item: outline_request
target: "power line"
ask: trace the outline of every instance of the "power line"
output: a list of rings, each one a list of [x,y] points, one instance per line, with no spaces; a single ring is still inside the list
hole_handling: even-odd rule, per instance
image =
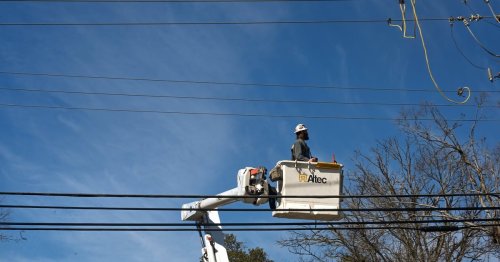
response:
[[[0,87],[0,90],[8,91],[25,92],[52,93],[62,94],[83,95],[111,96],[130,97],[153,98],[183,99],[196,100],[232,101],[245,102],[281,103],[319,104],[329,104],[352,105],[357,105],[392,106],[417,106],[422,105],[417,103],[394,103],[372,102],[348,102],[329,100],[295,100],[273,99],[248,98],[228,97],[211,97],[189,96],[162,95],[158,95],[139,93],[121,93],[99,92],[76,91],[45,89],[15,88],[10,88]],[[443,107],[458,106],[451,104],[438,104],[432,106]],[[481,107],[488,108],[495,108],[495,105],[481,105]],[[463,105],[467,107],[477,107],[474,105]]]
[[[497,28],[500,28],[500,24],[499,26],[498,23],[493,23],[489,21],[486,21],[486,23]]]
[[[487,70],[486,68],[478,65],[471,61],[465,54],[459,46],[456,40],[454,33],[454,24],[452,23],[450,23],[450,33],[454,44],[458,51],[465,60],[474,67],[483,70]]]
[[[453,223],[476,222],[496,222],[500,221],[500,218],[464,218],[462,219],[441,219],[419,220],[398,220],[376,221],[352,221],[312,222],[245,222],[211,223],[131,223],[101,223],[78,222],[74,223],[52,222],[0,222],[0,225],[5,226],[69,226],[73,227],[77,226],[82,227],[164,227],[189,227],[197,225],[202,226],[250,226],[254,227],[273,226],[323,226],[346,225],[372,225],[395,224],[420,224],[443,223]]]
[[[0,2],[4,2],[9,3],[9,2],[18,3],[31,3],[29,2],[38,3],[95,3],[258,3],[289,2],[293,3],[294,2],[344,2],[355,1],[353,0],[2,0]]]
[[[482,43],[476,36],[472,31],[470,28],[470,22],[475,22],[479,21],[484,18],[478,14],[476,15],[471,15],[469,19],[466,18],[461,16],[457,17],[450,17],[449,20],[451,24],[455,21],[459,21],[463,22],[464,26],[475,41],[483,50],[489,54],[494,57],[500,57],[500,55],[498,55],[491,51],[487,48]]]
[[[212,25],[288,25],[293,25],[300,24],[305,25],[316,24],[351,24],[374,23],[387,23],[387,19],[375,19],[353,20],[330,20],[293,20],[271,21],[216,21],[194,22],[115,22],[0,22],[0,26],[41,26],[45,27],[60,26],[90,26],[97,27],[120,26],[189,26]],[[419,18],[419,21],[448,21],[450,18]],[[395,19],[391,21],[401,21],[399,20]],[[409,22],[413,20],[405,20]],[[493,18],[491,17],[483,17],[486,18]]]
[[[118,211],[208,211],[231,212],[260,212],[283,211],[330,211],[353,212],[420,212],[443,211],[477,211],[500,210],[500,207],[429,207],[407,208],[328,208],[301,208],[279,209],[262,208],[258,209],[246,208],[197,208],[167,207],[163,208],[151,207],[113,207],[91,206],[61,206],[31,205],[0,205],[0,208],[23,209],[51,209],[74,210],[95,210]]]
[[[490,3],[489,1],[490,0],[484,2],[488,5],[488,6],[497,23],[500,23],[500,15],[497,15]]]
[[[53,228],[45,227],[41,228],[25,227],[14,227],[8,228],[0,227],[0,231],[4,230],[13,231],[103,231],[126,232],[134,231],[157,232],[162,232],[167,231],[180,232],[178,231],[191,232],[198,231],[198,228],[69,228],[51,227]],[[300,227],[296,228],[224,228],[223,230],[216,228],[210,230],[212,231],[289,231],[308,230],[312,230],[309,228]],[[362,229],[366,230],[375,229],[383,230],[392,229],[415,229],[410,227],[377,227],[367,228],[369,227],[357,228],[346,227],[344,228],[335,228],[338,230],[351,230]],[[317,228],[314,230],[330,230],[333,228],[325,227],[323,228]]]
[[[432,71],[430,63],[426,45],[420,23],[421,19],[419,19],[417,14],[416,7],[416,0],[410,0],[412,8],[416,26],[418,30],[424,55],[427,70],[430,78],[436,89],[440,95],[448,101],[453,103],[460,104],[465,104],[469,99],[471,95],[471,91],[469,87],[461,87],[457,89],[457,95],[461,96],[466,92],[465,99],[461,101],[452,99],[445,94],[436,81]]]
[[[470,5],[468,5],[467,0],[465,0],[462,2],[466,5],[464,6],[467,6],[469,10],[473,13],[478,13],[474,11]]]
[[[43,192],[11,192],[1,191],[0,195],[21,196],[61,197],[92,198],[160,198],[164,199],[181,198],[179,199],[194,198],[201,199],[208,198],[234,199],[255,198],[255,196],[220,195],[201,195],[187,194],[177,195],[169,194],[171,195],[163,194],[103,194],[81,193],[65,193]],[[408,194],[378,195],[299,195],[277,196],[257,196],[260,198],[315,198],[319,199],[334,198],[345,199],[380,198],[420,198],[443,197],[469,197],[492,196],[496,197],[500,199],[500,192],[492,192],[490,193],[452,193],[430,194]]]
[[[496,54],[488,49],[476,36],[472,31],[470,28],[469,24],[467,23],[465,26],[467,30],[473,38],[478,45],[486,52],[490,55],[499,59],[500,55]]]
[[[361,121],[359,120],[372,121],[397,121],[404,120],[401,118],[377,117],[361,116],[363,117],[354,117],[326,115],[321,116],[319,115],[282,115],[274,114],[234,113],[212,112],[198,112],[176,111],[146,110],[127,109],[109,108],[100,108],[78,107],[61,106],[41,105],[14,104],[12,103],[0,103],[0,107],[7,107],[31,109],[50,109],[80,111],[108,112],[119,113],[149,113],[167,115],[181,115],[202,116],[225,117],[253,117],[276,118],[312,119],[325,119],[348,120]],[[447,119],[450,121],[475,122],[499,122],[500,119]],[[434,120],[431,118],[416,118],[414,119],[404,119],[407,120],[432,121]]]
[[[239,82],[221,81],[199,80],[164,79],[163,79],[132,77],[125,77],[103,76],[93,75],[71,74],[47,73],[19,72],[9,71],[0,71],[0,74],[24,76],[60,77],[65,78],[75,78],[90,79],[111,80],[135,81],[156,82],[174,83],[183,84],[199,84],[208,85],[231,86],[241,86],[245,87],[254,86],[254,87],[291,88],[329,89],[334,89],[356,91],[384,91],[391,92],[395,91],[414,92],[434,92],[433,90],[425,89],[388,88],[374,88],[352,87],[343,87],[331,85],[300,84],[270,83],[257,83]],[[476,90],[479,92],[485,92],[500,93],[500,90]],[[453,91],[448,91],[451,93],[456,93]]]
[[[408,227],[396,226],[374,227],[318,227],[314,228],[302,227],[278,228],[226,228],[222,229],[218,228],[211,229],[211,231],[289,231],[322,230],[393,230],[397,229],[402,230],[420,230],[425,232],[442,231],[455,231],[467,229],[471,229],[500,226],[500,224],[482,224],[484,225],[464,226],[447,226],[433,227],[435,226],[427,227]],[[17,231],[99,231],[122,232],[138,231],[151,232],[163,232],[167,231],[180,232],[188,232],[199,231],[199,228],[76,228],[46,227],[0,227],[0,230]]]
[[[493,15],[497,21],[494,23],[487,21],[485,22],[487,23],[498,28],[500,28],[499,24],[498,26],[498,21],[499,21],[497,16],[496,16],[493,11]],[[469,4],[468,6],[467,0],[464,0],[465,7],[466,5],[468,8],[471,12],[471,13],[475,14],[479,13],[474,10],[474,8],[473,10]]]

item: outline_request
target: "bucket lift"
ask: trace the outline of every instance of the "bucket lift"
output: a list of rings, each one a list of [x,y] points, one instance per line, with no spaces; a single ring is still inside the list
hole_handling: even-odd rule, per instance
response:
[[[275,217],[297,219],[327,220],[337,220],[341,218],[340,211],[340,198],[286,198],[287,195],[298,195],[317,196],[326,195],[330,196],[341,195],[343,177],[342,164],[321,162],[316,163],[296,161],[279,161],[270,173],[271,180],[277,182],[276,194],[275,199],[277,204],[272,214]],[[224,241],[224,235],[221,230],[220,219],[217,211],[208,211],[203,209],[215,209],[239,201],[250,204],[257,205],[263,204],[269,201],[270,189],[273,193],[266,179],[267,170],[262,167],[257,168],[247,167],[238,171],[237,180],[237,187],[219,194],[217,198],[208,198],[182,205],[181,220],[197,221],[202,243],[203,262],[229,262],[227,252],[223,245]],[[202,237],[201,228],[201,223],[206,234]],[[329,209],[326,211],[317,211],[317,209]],[[224,196],[236,196],[228,199]],[[305,209],[299,211],[292,209]]]
[[[272,181],[277,181],[277,196],[311,196],[311,198],[276,198],[276,209],[272,212],[273,217],[296,219],[304,219],[330,221],[331,220],[339,220],[341,217],[339,210],[340,206],[340,198],[314,198],[314,196],[336,195],[341,195],[343,178],[342,165],[337,163],[320,162],[316,163],[296,161],[279,161],[269,174]],[[302,211],[289,211],[289,209],[305,209]],[[320,209],[326,209],[329,211],[316,211]]]

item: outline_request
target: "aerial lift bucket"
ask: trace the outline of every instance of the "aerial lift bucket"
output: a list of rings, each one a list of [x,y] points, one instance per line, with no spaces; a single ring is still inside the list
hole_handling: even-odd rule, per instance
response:
[[[343,174],[342,170],[343,166],[337,163],[318,162],[286,161],[279,161],[270,173],[271,180],[277,181],[277,189],[276,208],[272,215],[275,217],[297,219],[321,220],[328,221],[341,219],[340,206],[341,198],[315,198],[315,196],[340,196],[342,193]],[[284,198],[287,196],[312,196],[301,198]],[[292,209],[306,209],[302,211],[295,211]],[[318,209],[326,209],[324,212]]]

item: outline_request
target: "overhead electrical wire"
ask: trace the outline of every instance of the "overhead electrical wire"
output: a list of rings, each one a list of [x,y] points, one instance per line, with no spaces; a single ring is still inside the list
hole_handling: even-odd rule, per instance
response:
[[[470,28],[470,26],[466,19],[465,21],[464,19],[464,24],[467,30],[473,38],[478,45],[487,53],[492,56],[499,59],[500,55],[496,54],[487,48],[476,36]]]
[[[402,26],[392,24],[392,19],[390,18],[389,17],[388,22],[389,26],[397,27],[401,31],[403,32],[403,38],[407,38],[412,39],[416,37],[416,28],[414,28],[414,31],[413,36],[407,36],[407,32],[406,13],[406,6],[404,3],[404,1],[400,1],[400,5],[399,3],[401,13],[402,21]]]
[[[497,28],[500,28],[500,25],[497,23],[493,23],[489,21],[486,21],[486,23],[493,26]]]
[[[244,113],[212,112],[204,112],[200,111],[196,112],[180,111],[143,110],[131,109],[109,108],[96,108],[84,107],[62,106],[43,105],[25,104],[4,103],[0,103],[0,107],[20,108],[29,109],[47,109],[62,110],[81,111],[102,112],[125,113],[132,113],[170,115],[181,115],[202,116],[225,117],[246,117],[281,118],[310,119],[325,119],[348,120],[358,121],[362,120],[385,121],[397,121],[404,120],[401,118],[379,117],[363,116],[357,117],[353,116],[329,115],[291,115]],[[499,122],[500,119],[447,119],[450,121],[475,122]],[[406,118],[405,120],[432,121],[435,119],[429,118],[418,118],[410,119]]]
[[[168,79],[133,77],[126,77],[104,76],[92,75],[70,74],[48,73],[19,72],[9,71],[0,71],[0,74],[22,76],[48,77],[67,78],[95,79],[104,80],[142,81],[149,82],[159,82],[183,84],[200,84],[207,85],[230,86],[238,86],[247,87],[251,86],[255,87],[278,88],[298,88],[336,90],[334,89],[356,91],[372,91],[391,92],[395,91],[410,92],[435,92],[428,89],[394,88],[380,88],[358,87],[345,87],[330,85],[308,84],[297,84],[275,83],[261,83],[221,81],[205,80]],[[499,93],[499,90],[488,89],[490,90],[476,90],[479,92],[486,92]]]
[[[497,21],[497,23],[492,23],[488,21],[485,22],[487,23],[498,28],[500,28],[500,25],[498,25],[498,21],[499,18],[494,15],[492,16],[494,16],[496,21]],[[467,0],[462,1],[464,2],[464,3],[473,14],[477,14],[479,12],[474,11],[470,5],[469,6]]]
[[[316,227],[312,228],[308,227],[294,227],[286,228],[282,227],[274,228],[217,228],[209,229],[212,231],[299,231],[322,230],[393,230],[397,229],[402,230],[418,230],[426,232],[445,231],[455,231],[467,229],[480,229],[486,227],[493,227],[500,226],[500,224],[482,224],[480,225],[456,226],[440,226],[418,227],[387,226],[369,227]],[[0,227],[0,230],[17,231],[101,231],[128,232],[132,231],[157,232],[166,232],[170,231],[177,232],[183,232],[181,231],[190,232],[199,231],[199,228],[76,228],[46,227]]]
[[[150,21],[152,22],[0,22],[0,26],[41,26],[45,27],[58,26],[92,26],[96,27],[121,26],[191,26],[208,25],[206,26],[215,25],[270,25],[268,24],[277,25],[288,25],[301,24],[305,25],[310,24],[334,24],[345,23],[349,24],[374,23],[386,23],[388,19],[341,20],[339,19],[328,19],[324,20],[293,20],[271,21],[224,21],[186,22]],[[435,18],[420,18],[419,21],[447,21],[449,18],[442,18],[439,17]],[[402,21],[400,20],[392,20],[395,21]]]
[[[10,88],[0,87],[0,91],[28,92],[47,93],[78,95],[89,95],[123,97],[158,98],[175,99],[198,100],[229,101],[245,102],[280,103],[318,104],[329,104],[352,105],[361,105],[365,106],[369,105],[378,106],[417,106],[422,105],[417,103],[398,103],[376,102],[349,102],[329,100],[302,100],[270,99],[252,98],[230,97],[213,97],[191,96],[164,95],[146,94],[142,93],[100,92],[76,91],[65,90],[43,89],[17,88]],[[433,106],[440,107],[444,107],[457,106],[452,104],[433,104]],[[495,105],[480,105],[484,108],[495,108]],[[464,105],[470,107],[475,107],[475,105]]]
[[[54,227],[50,228],[46,227],[37,228],[29,227],[18,227],[4,228],[0,227],[0,231],[4,230],[5,231],[92,231],[125,232],[197,232],[200,230],[196,228],[64,228]],[[221,229],[215,228],[210,231],[224,231],[228,232],[241,231],[292,231],[307,230],[311,230],[310,228],[298,227],[299,228],[294,227],[292,228],[227,228]],[[357,228],[346,227],[344,228],[335,228],[338,230],[353,230],[362,229],[367,230],[374,229],[372,230],[403,229],[415,229],[410,227],[379,227],[367,228],[369,227]],[[324,227],[326,228],[315,228],[318,230],[331,230],[332,228]]]
[[[426,232],[447,231],[455,231],[463,229],[480,228],[498,226],[495,224],[468,225],[462,228],[454,224],[459,223],[498,222],[500,218],[479,218],[444,219],[434,219],[411,221],[404,220],[372,221],[310,222],[270,223],[217,223],[212,225],[229,226],[234,228],[224,228],[223,231],[280,231],[303,230],[376,230],[398,229],[419,230]],[[41,231],[113,231],[117,232],[124,231],[143,231],[147,232],[162,231],[199,231],[199,227],[193,228],[198,224],[188,223],[93,223],[33,222],[0,222],[0,230]],[[29,206],[15,205],[0,205],[0,208],[29,208],[68,209],[93,209],[97,210],[146,211],[219,211],[257,212],[262,211],[269,212],[275,209],[225,208],[186,208],[104,207],[60,206],[47,206],[33,205]],[[140,194],[99,194],[20,192],[0,192],[0,195],[23,196],[68,197],[77,197],[81,198],[98,197],[171,198],[205,198],[209,197],[218,198],[252,198],[256,196],[230,196],[208,195],[162,195]],[[470,197],[493,196],[500,198],[500,193],[493,192],[491,193],[464,193],[397,195],[356,195],[304,196],[296,195],[283,197],[279,196],[262,196],[269,198],[300,198],[304,197],[319,198],[381,198],[408,197],[412,198],[431,197]],[[340,208],[344,212],[416,212],[421,211],[425,212],[440,211],[475,211],[500,210],[500,207],[469,207],[462,207],[382,208]],[[340,209],[280,209],[280,211],[337,211]],[[387,225],[390,224],[411,224],[415,227],[390,226],[368,227],[364,225]],[[439,223],[447,223],[447,225],[436,225]],[[425,225],[432,224],[431,226],[419,226],[419,224]],[[302,226],[300,227],[284,227],[286,226]],[[25,226],[23,227],[9,227],[11,226]],[[165,227],[178,227],[176,228],[163,228]],[[364,227],[353,227],[362,225]]]
[[[133,230],[156,231],[154,230],[171,231],[198,231],[200,226],[225,226],[221,231],[241,231],[254,229],[261,231],[295,230],[300,227],[300,230],[327,230],[347,228],[358,229],[387,229],[387,226],[369,227],[365,227],[366,225],[411,224],[416,227],[397,227],[391,226],[390,228],[421,230],[426,232],[437,231],[454,231],[467,228],[480,228],[496,226],[500,224],[470,224],[476,222],[499,222],[500,219],[487,219],[473,218],[471,219],[441,220],[426,220],[404,221],[399,220],[383,221],[355,221],[333,222],[302,222],[280,223],[215,223],[211,224],[201,223],[51,223],[29,222],[4,222],[0,223],[0,230],[35,230],[40,231],[44,230],[77,231],[105,231],[109,231]],[[465,227],[460,227],[455,223],[466,223],[470,223]],[[228,226],[237,226],[241,228],[225,228]],[[23,228],[9,226],[26,226]],[[446,222],[447,225],[438,225]],[[298,228],[290,228],[290,226],[295,226]],[[424,224],[434,224],[427,226]],[[195,228],[187,228],[185,227],[197,227]],[[362,227],[352,227],[354,226],[364,226]],[[328,226],[326,227],[317,227],[319,226]],[[269,227],[274,226],[274,228]]]
[[[464,0],[463,2],[468,8],[472,13],[476,13],[468,3],[468,0]]]
[[[195,208],[191,207],[187,208],[179,207],[114,207],[92,206],[77,206],[33,205],[7,205],[1,204],[0,208],[19,209],[50,209],[73,210],[95,210],[118,211],[208,211],[231,212],[268,212],[275,211],[274,209],[266,208],[253,209],[251,208]],[[444,211],[477,211],[500,210],[500,206],[496,207],[489,206],[487,207],[436,207],[392,208],[314,208],[297,208],[279,209],[279,211],[332,211],[355,212],[421,212]]]
[[[222,195],[210,195],[188,194],[118,194],[96,193],[68,193],[46,192],[14,192],[0,191],[0,195],[13,196],[29,196],[52,197],[90,198],[154,198],[167,199],[178,198],[182,199],[191,198],[210,198],[231,199],[254,198],[255,196]],[[425,194],[403,194],[381,195],[298,195],[276,196],[272,195],[266,196],[257,196],[260,198],[316,198],[321,199],[328,198],[351,199],[374,198],[423,198],[446,197],[470,197],[493,196],[500,199],[500,192],[492,192],[488,193],[447,193]]]
[[[474,15],[471,15],[469,19],[462,16],[456,17],[450,17],[449,22],[450,20],[450,30],[451,36],[456,48],[463,57],[473,66],[479,69],[486,70],[487,75],[490,82],[496,81],[496,78],[500,78],[500,72],[498,75],[494,75],[492,69],[479,66],[471,61],[464,53],[459,47],[455,38],[453,29],[455,21],[462,21],[469,33],[475,40],[478,45],[484,50],[491,55],[495,57],[500,57],[488,49],[479,41],[470,28],[470,22],[482,20],[482,16],[478,14]]]
[[[103,231],[128,232],[132,231],[159,232],[167,232],[171,231],[176,232],[196,232],[200,230],[196,228],[80,228],[40,227],[36,228],[32,227],[8,227],[6,228],[0,227],[0,232],[1,230],[16,231]],[[303,227],[291,227],[289,228],[230,228],[218,229],[220,228],[209,229],[212,231],[225,231],[229,232],[236,231],[296,231],[311,230],[311,228]],[[380,230],[401,229],[414,230],[417,228],[409,227],[398,227],[393,226],[389,227],[344,227],[334,228],[337,230]],[[320,228],[318,227],[313,230],[333,230],[329,227],[324,227]]]
[[[198,223],[152,223],[114,223],[92,222],[22,222],[0,222],[0,226],[72,226],[70,227],[79,226],[84,227],[97,226],[102,227],[106,226],[111,227],[175,227],[188,227],[196,225],[201,226],[250,226],[254,227],[275,226],[323,226],[346,225],[373,225],[396,224],[425,224],[448,223],[481,222],[500,222],[500,218],[461,218],[459,219],[439,219],[417,220],[398,220],[376,221],[352,221],[310,222],[241,222],[205,223],[204,222]]]
[[[416,7],[416,0],[410,0],[410,2],[412,6],[414,18],[416,23],[421,41],[422,46],[424,53],[424,57],[426,62],[427,70],[431,79],[431,80],[435,87],[442,97],[451,102],[458,104],[466,104],[469,99],[471,95],[471,92],[469,87],[462,87],[457,90],[457,95],[462,96],[464,92],[464,90],[467,94],[464,100],[460,101],[449,98],[441,89],[437,83],[434,77],[430,66],[430,62],[428,56],[427,50],[420,23],[421,19],[419,19],[417,14]]]
[[[50,3],[258,3],[289,2],[293,3],[294,2],[298,3],[303,2],[344,2],[355,1],[353,0],[1,0],[0,2],[27,3],[33,2],[34,3],[41,3],[45,2]]]
[[[450,33],[454,44],[458,51],[465,60],[474,67],[483,70],[487,70],[487,68],[480,66],[473,62],[468,58],[459,46],[456,40],[454,33],[454,23],[450,23]]]
[[[485,0],[484,2],[487,4],[491,12],[497,23],[500,23],[500,15],[496,14],[491,5],[490,0]]]

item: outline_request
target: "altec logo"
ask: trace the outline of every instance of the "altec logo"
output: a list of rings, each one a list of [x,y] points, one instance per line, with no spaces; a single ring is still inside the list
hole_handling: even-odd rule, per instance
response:
[[[311,175],[307,175],[303,173],[301,174],[299,174],[299,182],[312,183],[316,183],[325,184],[327,183],[327,179],[325,178],[319,177],[313,174]]]

